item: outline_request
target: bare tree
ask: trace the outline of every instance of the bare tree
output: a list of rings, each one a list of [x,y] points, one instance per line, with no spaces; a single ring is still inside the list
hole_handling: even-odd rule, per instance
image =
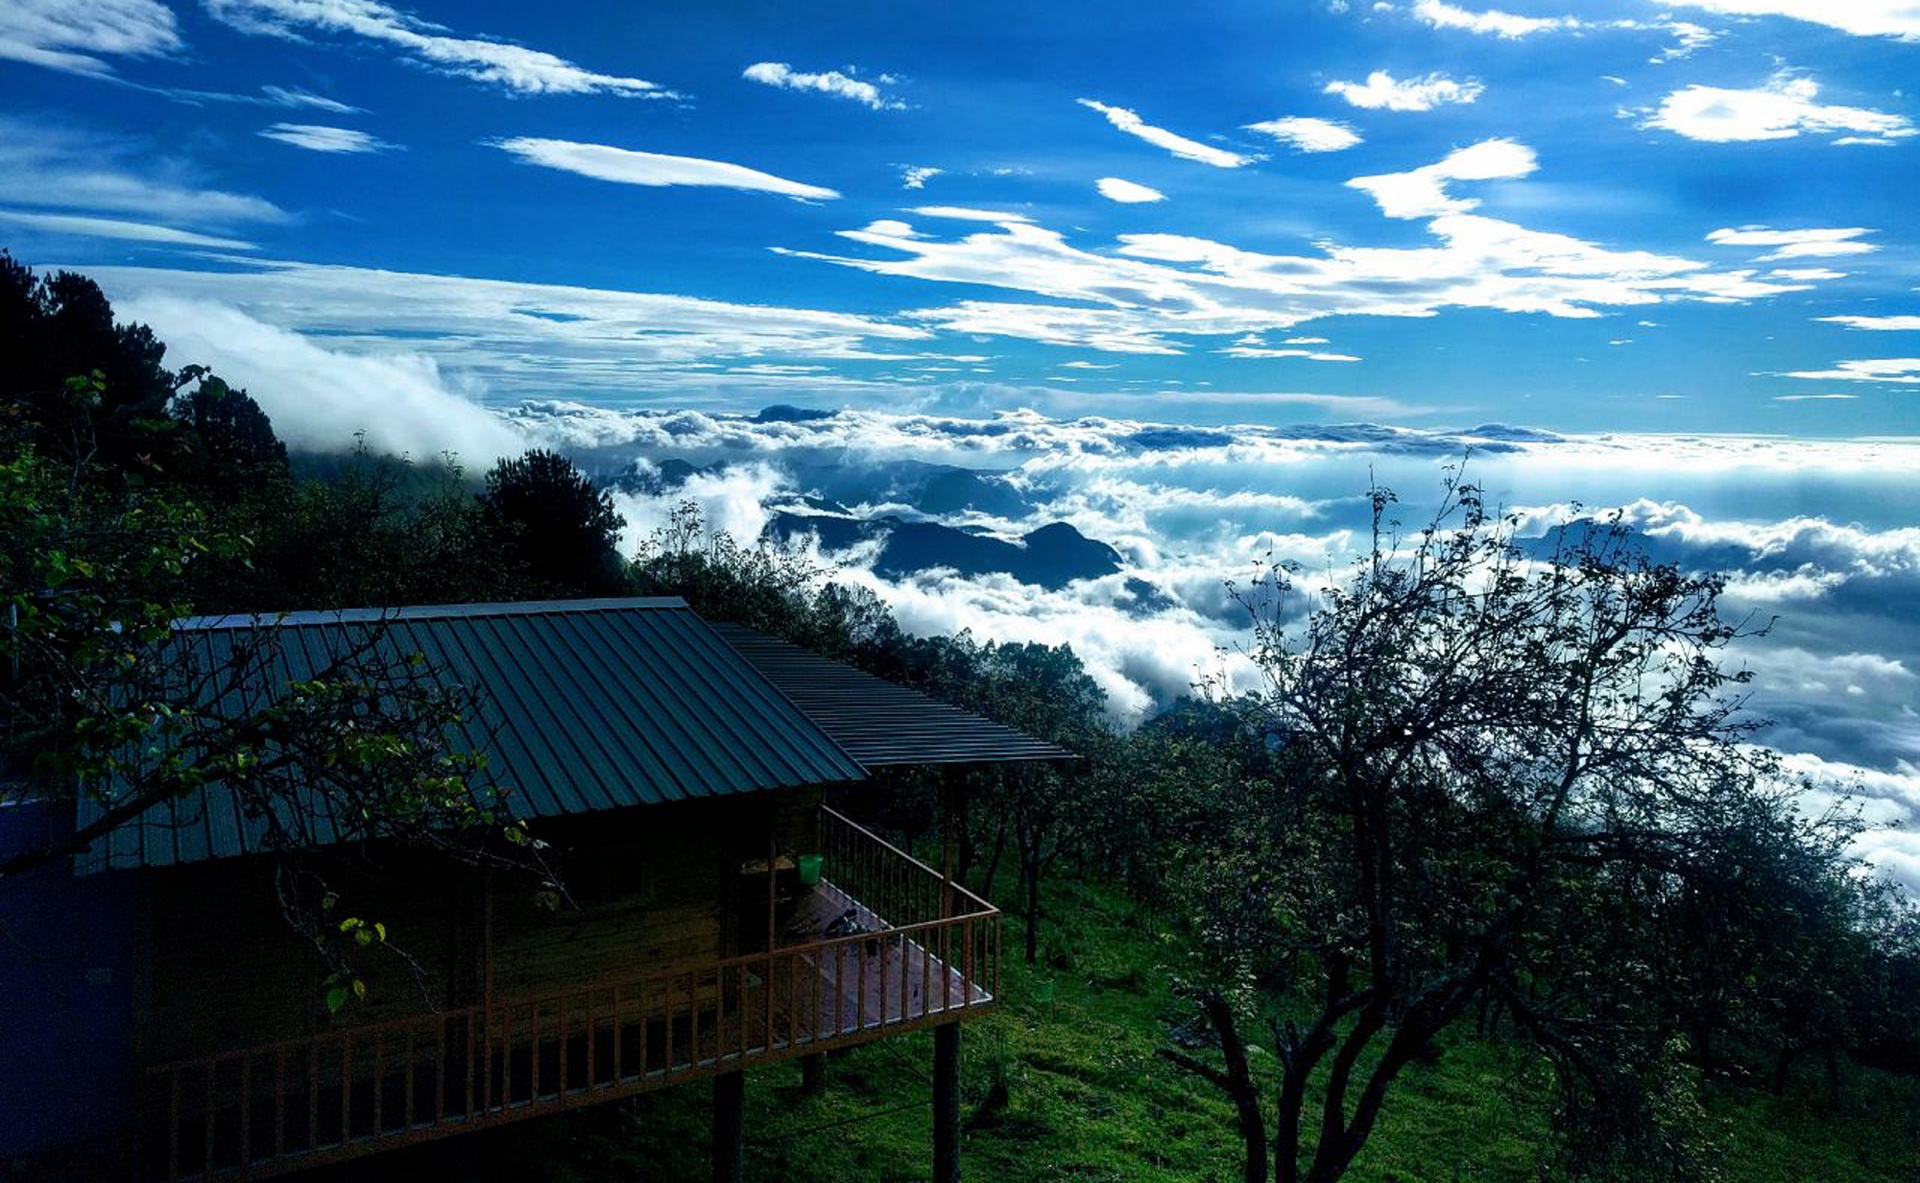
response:
[[[1403,538],[1389,518],[1393,494],[1375,489],[1371,551],[1293,627],[1280,614],[1295,601],[1291,571],[1276,567],[1244,593],[1263,690],[1240,705],[1272,769],[1246,803],[1236,842],[1192,862],[1186,892],[1215,973],[1192,990],[1226,1054],[1224,1069],[1174,1051],[1168,1056],[1219,1085],[1236,1101],[1250,1180],[1279,1179],[1331,1183],[1345,1173],[1372,1133],[1393,1083],[1411,1062],[1438,1054],[1440,1036],[1464,1017],[1493,1005],[1588,1093],[1607,1097],[1629,1077],[1619,1066],[1666,1044],[1673,1019],[1629,954],[1706,884],[1748,882],[1734,863],[1805,850],[1837,860],[1834,825],[1797,821],[1770,757],[1748,742],[1759,723],[1743,711],[1746,674],[1722,668],[1727,646],[1758,629],[1721,620],[1718,579],[1648,562],[1616,519],[1564,532],[1529,555],[1514,538],[1515,521],[1488,515],[1474,486],[1449,479],[1443,506],[1427,528]],[[1262,1102],[1238,1027],[1248,1014],[1263,1014],[1279,1066],[1277,1091]]]

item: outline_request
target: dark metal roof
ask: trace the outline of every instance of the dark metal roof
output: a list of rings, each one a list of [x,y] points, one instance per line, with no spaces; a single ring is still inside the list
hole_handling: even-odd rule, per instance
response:
[[[322,671],[332,657],[374,635],[397,661],[420,653],[430,677],[478,692],[481,707],[453,739],[456,750],[487,752],[489,779],[511,789],[508,806],[520,817],[545,817],[863,777],[864,769],[677,598],[635,598],[296,613],[278,617],[199,617],[176,622],[173,643],[197,647],[202,667],[210,670],[262,628],[279,630],[265,694]],[[80,871],[188,862],[260,850],[266,826],[241,816],[230,793],[217,788],[153,810],[109,835],[77,861]],[[312,831],[324,841],[342,835],[316,791],[306,807]],[[85,801],[80,822],[99,815],[100,805]]]
[[[828,735],[864,767],[993,762],[1077,760],[1075,752],[738,624],[714,623],[711,628],[813,720]]]

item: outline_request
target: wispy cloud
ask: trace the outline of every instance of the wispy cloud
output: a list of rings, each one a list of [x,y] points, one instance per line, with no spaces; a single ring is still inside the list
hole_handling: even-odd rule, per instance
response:
[[[1246,125],[1244,129],[1272,137],[1301,152],[1316,153],[1339,151],[1361,144],[1362,138],[1351,126],[1341,122],[1309,117],[1287,117]]]
[[[1448,181],[1479,181],[1527,177],[1538,168],[1536,154],[1527,146],[1508,139],[1490,139],[1455,151],[1436,163],[1405,172],[1353,178],[1346,184],[1371,194],[1386,216],[1394,218],[1434,217],[1471,210],[1480,204],[1477,199],[1454,198],[1445,190]]]
[[[168,245],[237,250],[255,250],[255,244],[247,241],[208,235],[166,226],[91,216],[0,209],[0,221],[51,235],[103,238]]]
[[[374,153],[397,150],[399,146],[380,139],[360,130],[309,124],[278,123],[258,132],[260,136],[310,151],[341,154]]]
[[[997,223],[1029,223],[1032,219],[1022,214],[953,206],[919,206],[907,211],[921,216],[955,220]]]
[[[854,101],[873,109],[905,109],[908,104],[888,97],[874,84],[839,71],[813,72],[795,71],[787,63],[767,61],[750,65],[742,73],[746,79],[779,88],[817,92]]]
[[[501,40],[464,36],[378,0],[205,0],[209,13],[240,31],[297,40],[315,32],[352,37],[392,47],[421,67],[501,87],[517,94],[606,94],[629,97],[672,98],[673,93],[645,79],[595,72],[555,55]]]
[[[1165,200],[1165,194],[1153,188],[1120,178],[1108,177],[1097,180],[1096,187],[1099,193],[1110,200],[1125,204],[1151,203]]]
[[[837,198],[840,193],[831,189],[789,180],[737,164],[704,159],[636,151],[605,145],[529,137],[514,137],[489,142],[525,162],[605,181],[651,187],[682,186],[717,187],[776,194],[800,200],[823,200]]]
[[[0,116],[0,201],[14,205],[137,215],[162,222],[221,227],[243,223],[271,223],[288,221],[288,215],[272,203],[256,196],[203,187],[198,171],[180,162],[135,162],[136,146],[119,138],[91,134],[38,121]]]
[[[1147,123],[1132,110],[1107,105],[1094,100],[1082,98],[1077,101],[1082,105],[1100,113],[1116,128],[1165,150],[1177,157],[1221,168],[1237,168],[1252,163],[1254,157],[1210,146]]]
[[[66,72],[106,77],[115,73],[106,57],[150,57],[172,54],[183,48],[172,10],[156,0],[8,0],[0,6],[0,57]]]
[[[1820,321],[1841,324],[1851,329],[1873,331],[1920,331],[1920,315],[1898,315],[1876,316],[1854,315],[1835,315],[1815,318]]]
[[[1787,372],[1780,376],[1812,381],[1836,380],[1907,385],[1920,385],[1920,358],[1884,358],[1838,361],[1833,369],[1816,371],[1798,371]]]
[[[1226,356],[1245,359],[1304,359],[1309,361],[1350,363],[1363,361],[1359,356],[1297,348],[1274,348],[1257,345],[1237,344],[1217,351]]]
[[[261,89],[267,100],[274,104],[291,108],[311,107],[337,114],[357,114],[363,109],[296,87],[283,87],[275,85],[265,85]]]
[[[1860,36],[1886,36],[1908,41],[1920,40],[1920,10],[1907,0],[1745,0],[1674,0],[1675,4],[1729,15],[1758,16],[1774,15],[1822,25]]]
[[[1810,78],[1781,72],[1756,89],[1737,89],[1692,85],[1668,94],[1652,112],[1642,111],[1641,127],[1666,130],[1693,140],[1724,143],[1790,139],[1805,134],[1847,133],[1832,142],[1839,144],[1885,144],[1920,133],[1905,116],[1864,108],[1816,103],[1821,87]]]
[[[1497,9],[1469,10],[1441,0],[1417,0],[1410,10],[1414,17],[1435,28],[1465,31],[1477,35],[1516,40],[1541,34],[1596,31],[1653,31],[1673,36],[1674,42],[1651,61],[1658,63],[1682,59],[1718,38],[1717,33],[1700,25],[1667,19],[1647,20],[1630,19],[1592,20],[1566,15],[1545,17],[1517,14]]]
[[[1318,243],[1318,254],[1272,255],[1198,237],[1168,234],[1123,234],[1112,246],[1082,247],[1049,227],[977,210],[967,214],[997,224],[997,232],[969,232],[951,238],[884,223],[840,232],[848,240],[886,253],[852,256],[782,249],[782,253],[886,275],[1015,291],[1040,300],[1002,301],[972,299],[906,313],[907,317],[957,333],[1002,336],[1110,352],[1179,355],[1190,346],[1185,338],[1267,332],[1334,315],[1426,317],[1455,306],[1588,319],[1607,310],[1682,300],[1732,304],[1806,289],[1810,284],[1765,277],[1753,269],[1717,270],[1696,259],[1611,248],[1467,212],[1472,203],[1446,193],[1447,182],[1524,176],[1537,166],[1532,150],[1512,141],[1494,140],[1462,149],[1423,169],[1360,180],[1390,214],[1426,218],[1432,244],[1394,248]]]
[[[1745,246],[1774,247],[1772,251],[1757,257],[1757,261],[1765,262],[1804,258],[1838,257],[1871,253],[1880,249],[1877,245],[1857,240],[1862,236],[1875,231],[1862,227],[1779,229],[1761,226],[1716,229],[1706,236],[1707,241],[1724,246]]]
[[[1518,15],[1498,10],[1469,11],[1440,0],[1418,0],[1411,9],[1415,17],[1436,28],[1458,29],[1480,34],[1515,39],[1539,33],[1580,27],[1583,22],[1573,17],[1535,17]]]
[[[916,356],[933,334],[923,326],[858,315],[767,304],[743,304],[666,294],[235,258],[219,270],[83,265],[118,305],[164,298],[235,309],[261,324],[305,334],[341,355],[381,358],[401,354],[431,361],[446,389],[498,399],[547,398],[562,392],[623,402],[657,395],[713,401],[764,398],[770,390],[809,384],[814,391],[844,391],[850,383],[831,375],[720,379],[716,362],[827,363]],[[232,381],[245,382],[245,374],[225,373]]]
[[[1442,105],[1472,103],[1484,93],[1484,85],[1476,79],[1457,81],[1440,72],[1398,81],[1385,71],[1372,71],[1364,83],[1336,80],[1326,84],[1322,92],[1341,97],[1354,106],[1366,109],[1380,109],[1398,111],[1426,111]]]
[[[901,166],[902,188],[912,190],[923,189],[928,180],[943,173],[942,169],[929,166],[910,166]]]

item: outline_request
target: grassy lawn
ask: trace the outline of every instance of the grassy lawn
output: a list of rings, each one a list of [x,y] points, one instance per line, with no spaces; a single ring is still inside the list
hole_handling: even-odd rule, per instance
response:
[[[1167,967],[1177,952],[1157,940],[1123,897],[1062,879],[1051,898],[1051,923],[1042,931],[1042,965],[1031,969],[1012,957],[999,1011],[966,1024],[963,1045],[964,1171],[974,1180],[1207,1181],[1236,1179],[1241,1168],[1230,1108],[1213,1087],[1158,1058],[1170,1024],[1190,1022],[1192,1009],[1167,991]],[[924,1179],[929,1176],[931,1036],[918,1033],[870,1043],[832,1059],[825,1096],[800,1097],[798,1064],[776,1065],[747,1073],[747,1178],[788,1183]],[[1413,1065],[1402,1075],[1351,1178],[1360,1183],[1472,1180],[1518,1183],[1539,1178],[1552,1099],[1552,1074],[1541,1058],[1509,1045],[1464,1039],[1431,1066]],[[1808,1095],[1720,1094],[1711,1104],[1727,1150],[1722,1183],[1790,1183],[1838,1181],[1909,1183],[1920,1176],[1920,1089],[1914,1081],[1855,1071],[1846,1074],[1837,1099],[1810,1083]],[[709,1174],[710,1087],[700,1083],[454,1142],[469,1178],[585,1183],[614,1179],[695,1179]],[[1009,916],[1006,948],[1019,949],[1019,921]]]

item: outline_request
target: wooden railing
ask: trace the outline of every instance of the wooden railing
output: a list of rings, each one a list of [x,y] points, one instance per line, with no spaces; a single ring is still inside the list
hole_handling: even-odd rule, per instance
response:
[[[836,1047],[911,1028],[960,1018],[994,1004],[1002,955],[999,911],[836,813],[822,811],[823,898],[845,932],[797,937],[773,949],[570,991],[517,998],[372,1024],[156,1066],[146,1074],[136,1159],[141,1177],[165,1179],[262,1177]]]

